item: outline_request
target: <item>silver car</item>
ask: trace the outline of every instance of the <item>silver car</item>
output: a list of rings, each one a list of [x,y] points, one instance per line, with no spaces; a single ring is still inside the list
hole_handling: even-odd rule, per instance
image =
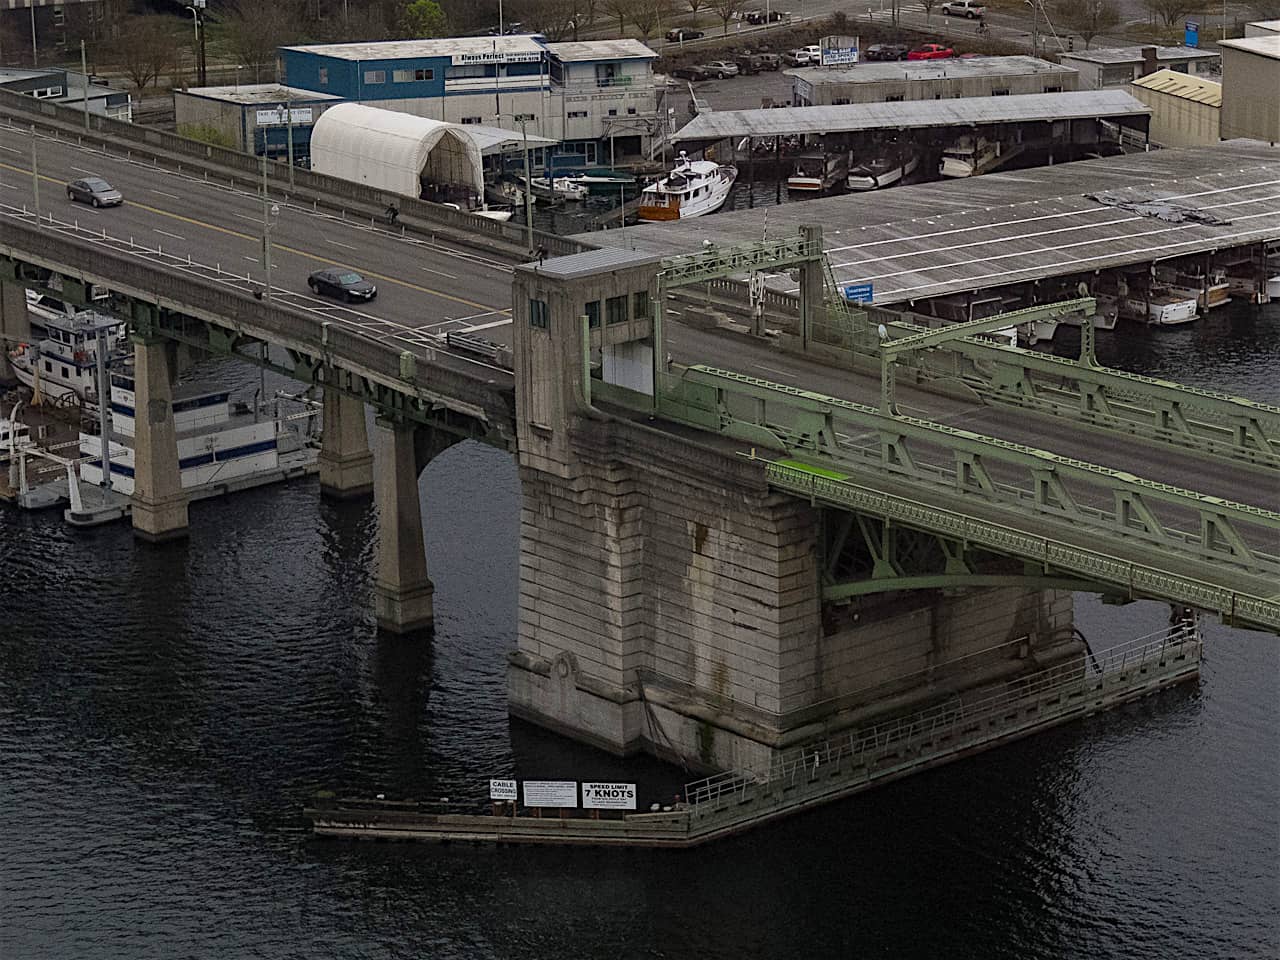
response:
[[[67,197],[71,200],[90,204],[94,207],[116,206],[122,204],[123,197],[120,191],[114,188],[106,181],[100,177],[90,176],[70,182],[67,186]]]

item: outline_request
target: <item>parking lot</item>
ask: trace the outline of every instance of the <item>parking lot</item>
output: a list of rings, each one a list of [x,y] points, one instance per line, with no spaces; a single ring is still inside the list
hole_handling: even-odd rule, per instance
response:
[[[791,78],[780,71],[716,80],[693,82],[694,93],[714,110],[756,109],[762,107],[764,99],[770,99],[775,103],[785,104],[791,98]],[[688,81],[671,79],[667,88],[666,106],[674,108],[677,129],[682,126],[691,118]]]

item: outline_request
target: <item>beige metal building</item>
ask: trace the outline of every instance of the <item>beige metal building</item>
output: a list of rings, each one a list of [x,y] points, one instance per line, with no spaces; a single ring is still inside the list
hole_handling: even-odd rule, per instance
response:
[[[1220,117],[1222,102],[1222,85],[1215,81],[1165,69],[1131,82],[1129,93],[1152,109],[1149,134],[1152,143],[1165,147],[1211,146],[1220,140]]]
[[[1076,70],[1027,56],[1006,56],[930,61],[866,62],[847,67],[805,67],[785,71],[792,78],[794,106],[837,106],[850,104],[1068,92],[1080,89]]]
[[[1280,145],[1280,34],[1220,41],[1223,61],[1221,135],[1224,139],[1249,138]]]

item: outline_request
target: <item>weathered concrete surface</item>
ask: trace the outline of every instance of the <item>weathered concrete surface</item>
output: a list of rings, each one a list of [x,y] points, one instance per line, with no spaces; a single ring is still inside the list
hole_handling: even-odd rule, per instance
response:
[[[322,447],[318,460],[321,495],[337,499],[351,499],[369,495],[373,490],[373,455],[369,447],[363,402],[336,389],[326,387],[323,396],[323,418]]]
[[[14,383],[16,379],[8,359],[9,351],[21,343],[29,343],[31,339],[30,317],[27,311],[24,288],[15,283],[0,283],[0,383]]]
[[[433,584],[428,577],[422,529],[418,484],[419,471],[414,448],[414,427],[378,419],[377,469],[375,473],[375,502],[378,508],[379,537],[375,589],[375,612],[379,628],[394,633],[405,633],[431,627],[433,622]]]
[[[186,494],[182,490],[172,405],[172,382],[175,359],[171,342],[134,335],[135,425],[134,447],[135,469],[131,516],[134,534],[143,540],[160,541],[186,536],[188,528],[188,507]]]

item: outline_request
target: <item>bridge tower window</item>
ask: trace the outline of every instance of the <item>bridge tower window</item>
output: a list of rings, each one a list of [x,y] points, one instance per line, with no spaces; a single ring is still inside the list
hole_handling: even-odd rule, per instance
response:
[[[529,299],[529,322],[531,327],[547,330],[549,326],[549,313],[546,301],[535,299]]]
[[[601,318],[600,301],[597,300],[586,303],[584,312],[588,318],[588,324],[589,328],[594,329],[599,327]]]
[[[627,321],[627,298],[626,295],[608,298],[605,303],[606,309],[606,323],[611,325]]]

